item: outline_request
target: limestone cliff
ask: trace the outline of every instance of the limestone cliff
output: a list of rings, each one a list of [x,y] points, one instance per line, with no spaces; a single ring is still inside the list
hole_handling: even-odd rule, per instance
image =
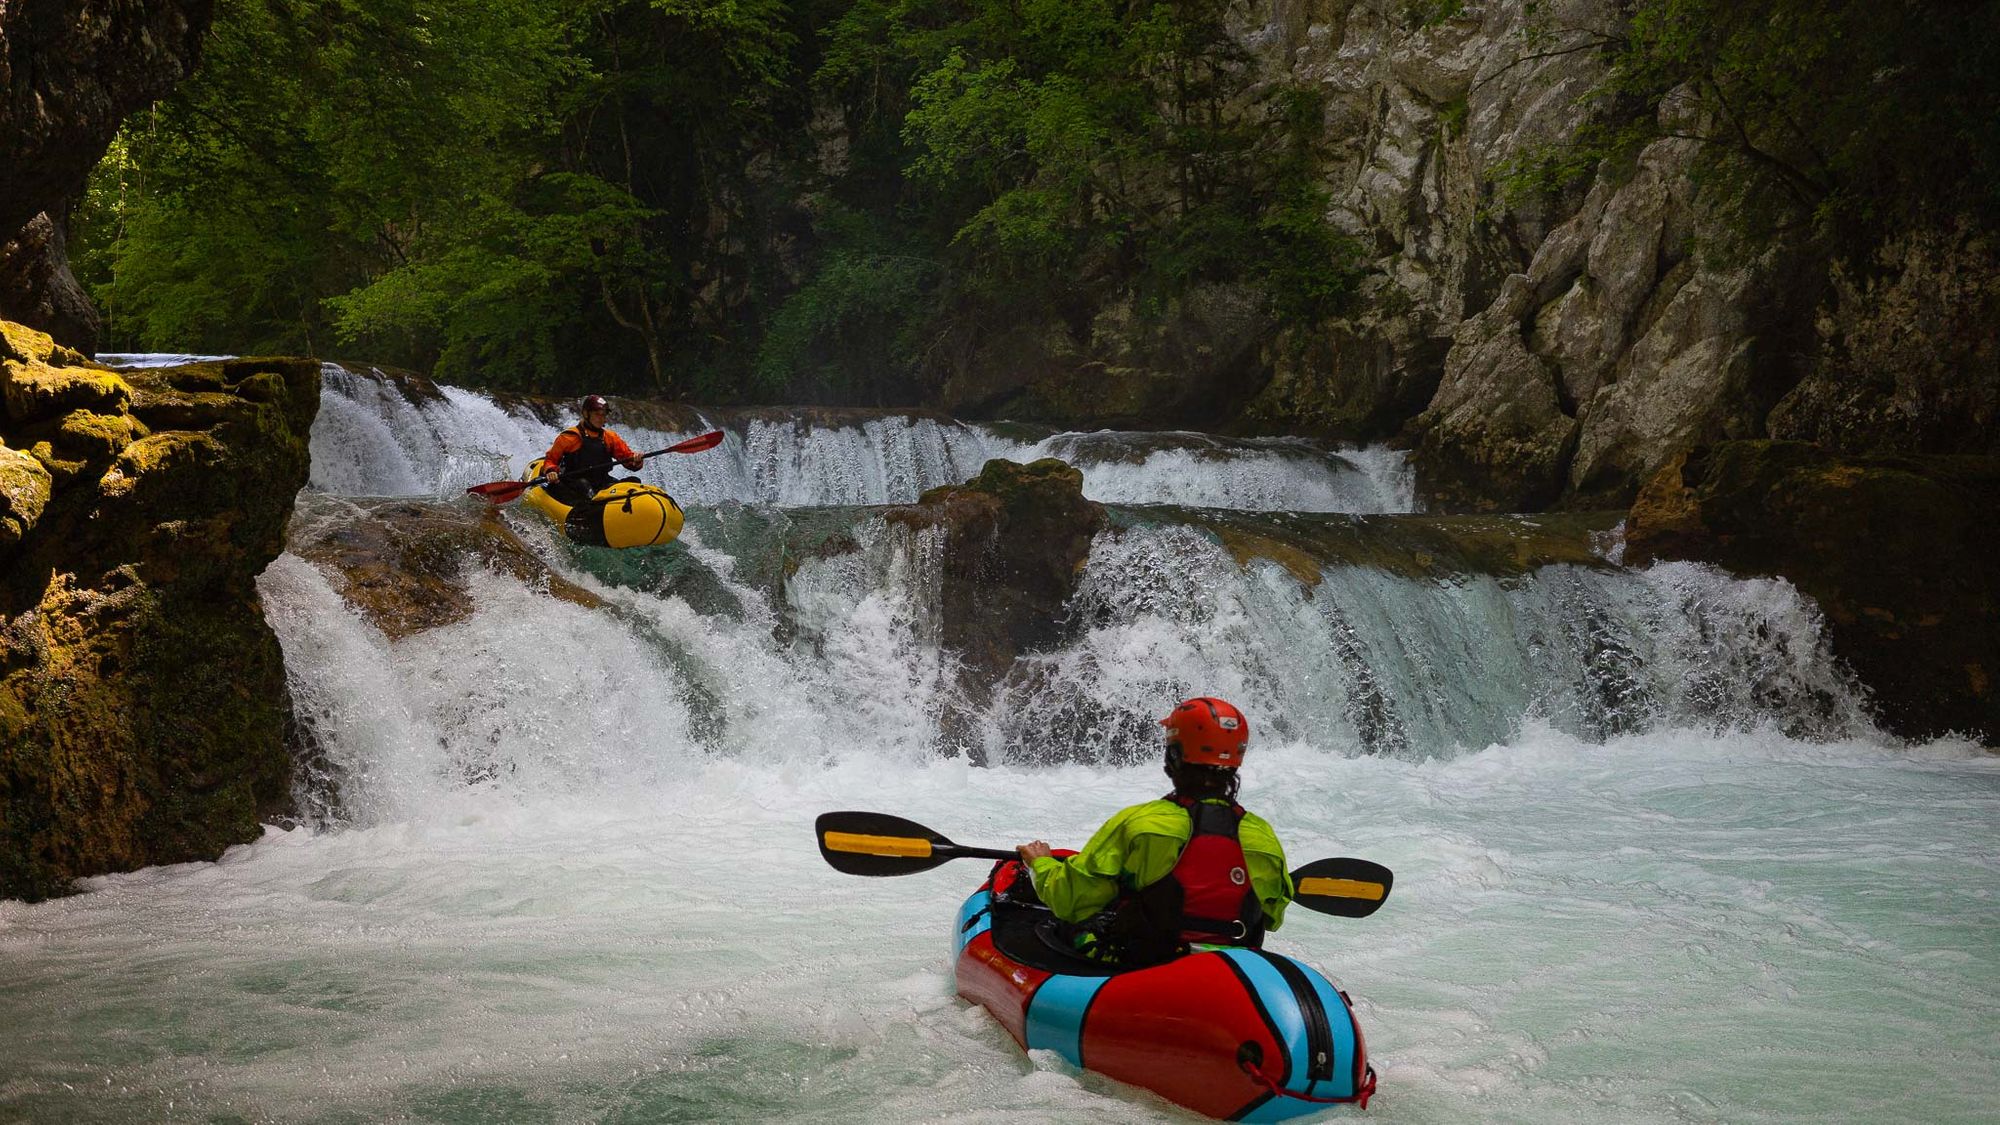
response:
[[[98,367],[38,332],[0,321],[0,386],[6,410],[0,428],[0,897],[58,894],[76,876],[214,856],[257,835],[260,821],[288,801],[287,698],[281,655],[258,607],[253,579],[281,550],[286,522],[309,469],[308,434],[318,407],[319,366],[315,361],[246,359],[123,373]]]
[[[1734,438],[1796,437],[1858,452],[1988,452],[2000,396],[2000,260],[1989,241],[1948,221],[1882,248],[1876,260],[1839,268],[1813,246],[1780,238],[1746,248],[1730,215],[1698,188],[1699,141],[1671,135],[1567,196],[1507,200],[1494,185],[1512,160],[1576,133],[1591,112],[1585,94],[1604,74],[1600,44],[1620,34],[1621,6],[1607,0],[1507,1],[1417,6],[1400,0],[1262,0],[1235,9],[1234,31],[1269,85],[1302,83],[1324,96],[1330,219],[1370,253],[1359,311],[1336,323],[1253,325],[1260,353],[1194,380],[1231,430],[1374,439],[1401,433],[1414,449],[1421,495],[1434,510],[1491,511],[1623,505],[1660,465],[1696,446]],[[1115,363],[1105,372],[1073,375],[1066,402],[1091,422],[1107,394],[1134,411],[1176,404]],[[1678,122],[1670,99],[1665,133],[1701,133],[1698,122]]]

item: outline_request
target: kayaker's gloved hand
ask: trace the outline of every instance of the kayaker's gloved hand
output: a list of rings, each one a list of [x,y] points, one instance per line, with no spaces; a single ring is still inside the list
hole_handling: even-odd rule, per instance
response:
[[[636,456],[621,463],[625,468],[632,471],[638,471],[643,465],[646,459],[642,456]]]
[[[1027,844],[1017,846],[1017,853],[1024,864],[1032,864],[1036,858],[1049,858],[1051,854],[1051,848],[1045,841],[1037,840]]]

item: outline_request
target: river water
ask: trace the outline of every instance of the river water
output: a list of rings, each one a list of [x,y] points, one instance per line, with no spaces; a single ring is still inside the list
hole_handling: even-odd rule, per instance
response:
[[[1365,921],[1295,912],[1269,944],[1319,966],[1352,994],[1382,1085],[1365,1116],[1381,1121],[1992,1121],[2000,1095],[2000,760],[1960,743],[1902,746],[1880,735],[1819,640],[1817,613],[1788,587],[1685,566],[1421,579],[1332,564],[1312,587],[1275,563],[1246,566],[1149,503],[1316,513],[1408,511],[1408,474],[1394,453],[1156,435],[1033,435],[886,415],[846,428],[750,422],[713,453],[649,465],[693,510],[679,553],[706,590],[562,542],[521,514],[523,538],[604,606],[587,610],[501,575],[475,575],[471,617],[391,643],[339,597],[334,579],[288,553],[260,581],[317,754],[301,793],[311,819],[205,863],[92,879],[85,894],[33,906],[0,902],[0,1121],[1174,1121],[1185,1112],[1042,1054],[1023,1055],[992,1019],[952,996],[947,925],[981,871],[970,861],[895,880],[840,877],[817,858],[811,818],[835,807],[893,811],[971,844],[1078,843],[1109,813],[1164,788],[1142,726],[1180,695],[1211,691],[1242,703],[1256,729],[1243,801],[1275,823],[1295,864],[1330,854],[1368,857],[1396,871],[1393,898]],[[1092,497],[1129,507],[1093,550],[1076,609],[1089,624],[1020,688],[999,692],[981,767],[947,751],[938,726],[954,688],[936,641],[934,545],[855,512],[855,552],[804,561],[775,588],[748,577],[766,541],[741,530],[773,511],[904,501],[1000,457],[1073,457]],[[532,416],[457,389],[418,404],[365,377],[330,376],[305,519],[339,518],[338,494],[440,494],[518,467],[549,434]],[[680,435],[627,433],[641,449]]]

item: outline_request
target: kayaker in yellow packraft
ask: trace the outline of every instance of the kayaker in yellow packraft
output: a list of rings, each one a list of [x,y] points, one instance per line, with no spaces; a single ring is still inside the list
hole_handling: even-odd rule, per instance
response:
[[[612,470],[617,464],[635,472],[643,466],[645,458],[635,453],[623,439],[605,427],[608,416],[608,404],[601,395],[591,394],[583,400],[580,420],[577,425],[560,432],[543,458],[543,473],[548,479],[545,489],[550,496],[566,506],[575,507],[613,483]]]
[[[1278,929],[1294,890],[1281,843],[1268,823],[1235,803],[1238,773],[1249,738],[1248,721],[1236,707],[1220,699],[1201,697],[1181,702],[1165,719],[1165,769],[1175,787],[1168,796],[1117,812],[1076,855],[1058,859],[1040,839],[1017,848],[1038,896],[1069,928],[1078,951],[1130,967],[1172,960],[1192,943],[1260,947],[1265,931]]]

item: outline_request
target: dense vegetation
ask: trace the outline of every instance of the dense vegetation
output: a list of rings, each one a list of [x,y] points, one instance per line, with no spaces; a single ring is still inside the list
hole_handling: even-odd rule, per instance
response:
[[[504,388],[635,390],[723,399],[918,400],[938,377],[942,357],[976,346],[983,325],[1036,322],[1079,326],[1112,301],[1162,319],[1193,286],[1227,281],[1259,290],[1274,321],[1307,322],[1345,309],[1358,279],[1357,253],[1325,222],[1323,110],[1314,92],[1263,76],[1224,30],[1225,0],[221,0],[202,69],[168,101],[129,122],[71,221],[79,271],[109,315],[109,346],[357,355]],[[1633,0],[1604,27],[1541,19],[1526,55],[1600,51],[1610,63],[1590,129],[1500,171],[1499,201],[1572,185],[1667,133],[1700,137],[1717,197],[1736,197],[1753,241],[1790,226],[1843,253],[1862,253],[1903,226],[1969,215],[1989,227],[2000,217],[2000,6],[1851,0]],[[1407,27],[1465,17],[1462,0],[1405,0]]]
[[[101,168],[76,224],[80,268],[109,314],[111,345],[357,354],[502,386],[627,388],[728,397],[915,399],[928,353],[958,328],[1025,311],[1059,315],[1123,293],[1155,314],[1184,287],[1206,280],[1258,279],[1277,313],[1311,313],[1339,306],[1353,275],[1313,181],[1317,104],[1294,89],[1250,93],[1250,68],[1220,26],[1220,0],[857,0],[223,0],[202,69],[170,100],[131,124]]]

